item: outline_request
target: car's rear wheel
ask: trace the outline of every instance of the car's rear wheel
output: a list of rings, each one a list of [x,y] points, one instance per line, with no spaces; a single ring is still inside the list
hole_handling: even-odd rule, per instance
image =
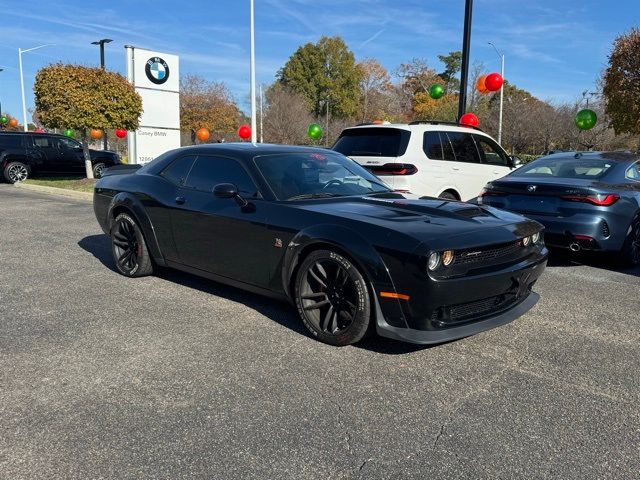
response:
[[[153,273],[153,263],[145,242],[144,237],[140,228],[134,219],[129,215],[125,213],[120,213],[114,221],[111,232],[112,246],[112,251],[117,270],[123,275],[130,277],[139,277],[149,275]]]
[[[439,196],[440,199],[443,199],[453,201],[458,201],[458,198],[452,193],[448,191],[444,191],[446,192],[442,192]]]
[[[105,164],[100,162],[101,163],[97,163],[93,166],[93,170],[94,178],[99,179],[100,177],[101,179],[105,169],[107,168]]]
[[[28,178],[29,172],[28,167],[24,164],[20,162],[11,162],[5,166],[3,174],[6,181],[12,184],[26,180]]]
[[[635,266],[640,265],[640,215],[637,215],[632,222],[620,255],[622,263],[627,266]]]
[[[352,262],[336,252],[327,250],[318,250],[309,254],[303,261],[297,273],[295,284],[295,301],[300,316],[307,329],[320,341],[337,346],[345,346],[359,341],[366,335],[369,326],[371,314],[371,302],[366,282],[362,274]]]

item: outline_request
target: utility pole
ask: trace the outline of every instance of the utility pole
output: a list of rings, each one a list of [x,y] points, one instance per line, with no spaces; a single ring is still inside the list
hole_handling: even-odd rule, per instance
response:
[[[93,45],[99,45],[100,53],[100,66],[104,71],[105,67],[105,62],[104,47],[105,43],[109,43],[112,42],[112,39],[105,38],[98,41],[92,42]],[[107,150],[108,148],[107,132],[106,129],[103,133],[103,150]]]
[[[47,46],[51,46],[54,44],[46,44],[24,50],[18,48],[19,60],[19,69],[21,89],[22,106],[23,122],[23,129],[26,133],[28,130],[28,125],[26,111],[26,102],[24,85],[24,81],[22,59],[22,54],[31,51],[42,48]]]
[[[251,103],[251,142],[255,145],[257,141],[256,123],[256,85],[255,62],[255,36],[254,13],[254,0],[250,0],[250,81],[251,89],[250,87]]]
[[[462,55],[461,74],[459,98],[458,113],[458,121],[464,114],[466,109],[467,91],[469,67],[470,44],[472,20],[473,0],[465,0],[464,32],[463,37]]]
[[[501,75],[503,79],[503,82],[500,89],[499,119],[498,142],[501,145],[502,134],[503,112],[503,105],[504,83],[504,76],[505,58],[504,53],[500,53],[492,42],[488,42],[494,49],[498,55],[501,59]]]

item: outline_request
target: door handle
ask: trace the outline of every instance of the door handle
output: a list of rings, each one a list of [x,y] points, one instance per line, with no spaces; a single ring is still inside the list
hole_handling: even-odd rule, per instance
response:
[[[461,169],[458,167],[453,166],[452,168],[454,171],[458,171]]]
[[[499,171],[493,171],[493,174],[498,175],[502,173]]]
[[[175,200],[176,204],[177,204],[181,205],[185,203],[186,199],[184,197],[178,196],[180,197],[176,197]]]

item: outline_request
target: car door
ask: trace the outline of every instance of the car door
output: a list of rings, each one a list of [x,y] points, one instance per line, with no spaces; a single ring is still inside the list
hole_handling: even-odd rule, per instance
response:
[[[183,185],[179,188],[171,218],[177,253],[180,261],[185,265],[246,283],[263,287],[267,285],[269,274],[266,259],[268,254],[266,223],[262,201],[258,199],[259,195],[257,187],[243,166],[236,159],[220,156],[198,155]],[[213,194],[214,186],[221,183],[231,183],[237,186],[239,193],[251,203],[245,207],[240,207],[234,199],[217,198]]]
[[[487,182],[486,173],[485,169],[480,160],[480,156],[474,140],[470,133],[449,131],[445,133],[449,140],[451,151],[455,159],[453,167],[453,175],[458,186],[462,200],[467,201],[478,196]]]
[[[38,166],[38,171],[44,173],[64,173],[60,152],[50,136],[40,135],[32,135],[32,147],[34,155],[40,158],[41,162]]]
[[[67,173],[84,173],[85,169],[84,158],[81,144],[74,140],[62,137],[64,138],[55,138],[54,141],[60,155],[60,169]]]
[[[497,143],[490,138],[482,135],[473,134],[480,156],[486,182],[503,177],[511,171],[510,165],[511,163],[507,154]]]
[[[457,181],[457,176],[454,175],[455,159],[450,148],[449,141],[444,132],[432,131],[425,131],[423,137],[423,150],[427,158],[425,162],[419,164],[419,168],[417,176],[420,180],[421,188],[417,191],[412,192],[422,196],[425,195],[436,197],[443,191],[452,187],[458,190]],[[447,145],[447,156],[445,159],[445,151],[443,144]]]

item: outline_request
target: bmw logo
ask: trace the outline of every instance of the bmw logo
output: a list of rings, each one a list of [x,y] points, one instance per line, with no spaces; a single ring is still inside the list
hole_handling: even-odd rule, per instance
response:
[[[152,83],[157,84],[163,84],[168,80],[170,72],[169,68],[167,64],[162,58],[158,57],[151,57],[146,63],[145,68],[145,72],[147,77]]]

